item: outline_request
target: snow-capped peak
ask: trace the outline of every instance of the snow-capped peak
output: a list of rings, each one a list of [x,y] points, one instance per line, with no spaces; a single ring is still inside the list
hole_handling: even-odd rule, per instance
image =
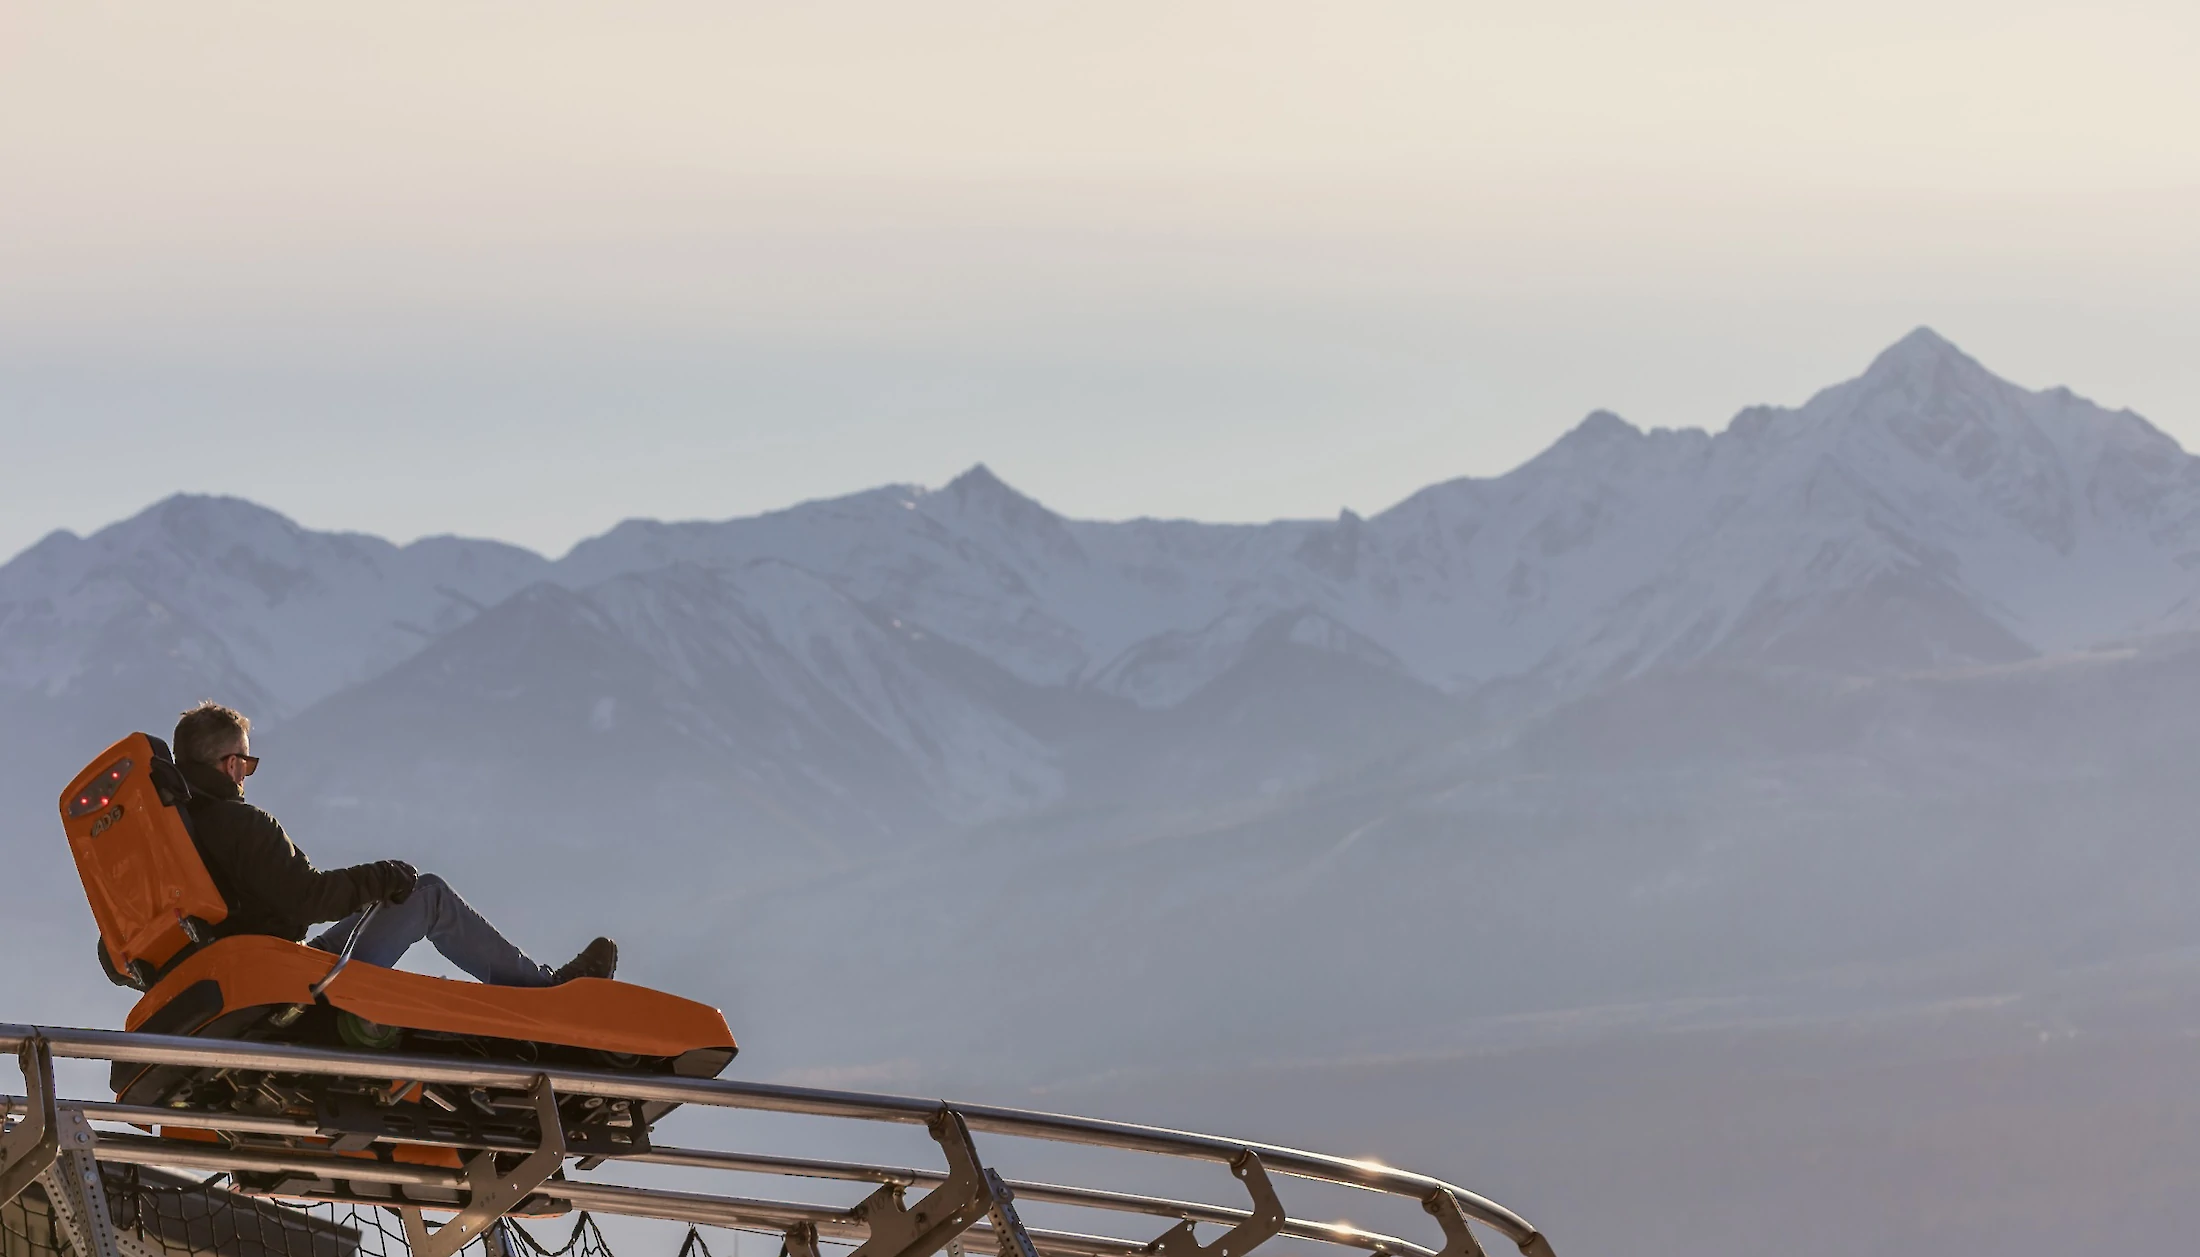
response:
[[[924,496],[919,507],[929,514],[948,521],[960,531],[1000,532],[1009,546],[1043,565],[1080,563],[1086,557],[1061,516],[1005,483],[981,462],[954,479],[944,489]]]
[[[1025,509],[1045,511],[1037,502],[1008,485],[982,461],[973,465],[948,483],[941,491],[967,506],[984,509]]]
[[[1882,378],[1950,368],[1977,372],[1982,375],[1990,375],[1983,366],[1929,326],[1921,325],[1880,352],[1864,372],[1864,378]]]
[[[82,677],[111,674],[140,662],[111,656],[134,648],[174,661],[170,667],[228,685],[242,676],[279,717],[409,657],[430,637],[466,619],[544,572],[542,557],[503,543],[439,537],[401,548],[371,535],[309,531],[276,512],[239,498],[178,494],[85,538],[54,536],[0,568],[0,684],[58,694]],[[112,625],[132,623],[132,647],[112,639]]]
[[[1572,429],[1560,438],[1559,445],[1601,444],[1616,441],[1640,440],[1645,434],[1642,430],[1611,411],[1602,408],[1591,412]]]

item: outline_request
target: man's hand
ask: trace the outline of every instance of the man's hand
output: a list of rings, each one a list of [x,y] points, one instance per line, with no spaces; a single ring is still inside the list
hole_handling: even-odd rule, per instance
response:
[[[372,898],[377,901],[385,900],[391,903],[403,903],[414,890],[419,876],[417,870],[407,862],[386,859],[367,866],[369,871],[370,889],[378,892]]]

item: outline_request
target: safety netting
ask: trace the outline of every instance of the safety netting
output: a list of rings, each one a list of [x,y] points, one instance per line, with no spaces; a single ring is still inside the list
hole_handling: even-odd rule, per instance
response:
[[[385,1208],[339,1204],[280,1204],[222,1189],[213,1179],[202,1181],[151,1169],[102,1165],[102,1178],[115,1231],[134,1238],[144,1249],[168,1257],[412,1257],[403,1229],[393,1212]],[[616,1257],[595,1218],[584,1210],[568,1221],[503,1221],[465,1247],[457,1257]],[[78,1251],[70,1230],[36,1183],[0,1208],[0,1257],[98,1257]],[[714,1257],[701,1232],[690,1226],[674,1257]],[[537,1232],[551,1230],[550,1240]]]

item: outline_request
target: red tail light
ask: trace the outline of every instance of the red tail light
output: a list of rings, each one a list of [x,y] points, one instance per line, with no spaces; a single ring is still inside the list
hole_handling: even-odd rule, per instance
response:
[[[95,777],[92,782],[71,801],[68,814],[72,819],[81,817],[106,807],[112,803],[117,787],[133,771],[134,763],[130,758],[123,758],[110,765]]]

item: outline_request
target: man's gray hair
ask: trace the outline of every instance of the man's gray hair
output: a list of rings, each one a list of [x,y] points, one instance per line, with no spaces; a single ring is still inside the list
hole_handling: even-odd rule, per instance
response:
[[[173,750],[178,762],[214,765],[220,757],[238,749],[251,726],[251,720],[235,710],[209,699],[182,713],[174,731]]]

